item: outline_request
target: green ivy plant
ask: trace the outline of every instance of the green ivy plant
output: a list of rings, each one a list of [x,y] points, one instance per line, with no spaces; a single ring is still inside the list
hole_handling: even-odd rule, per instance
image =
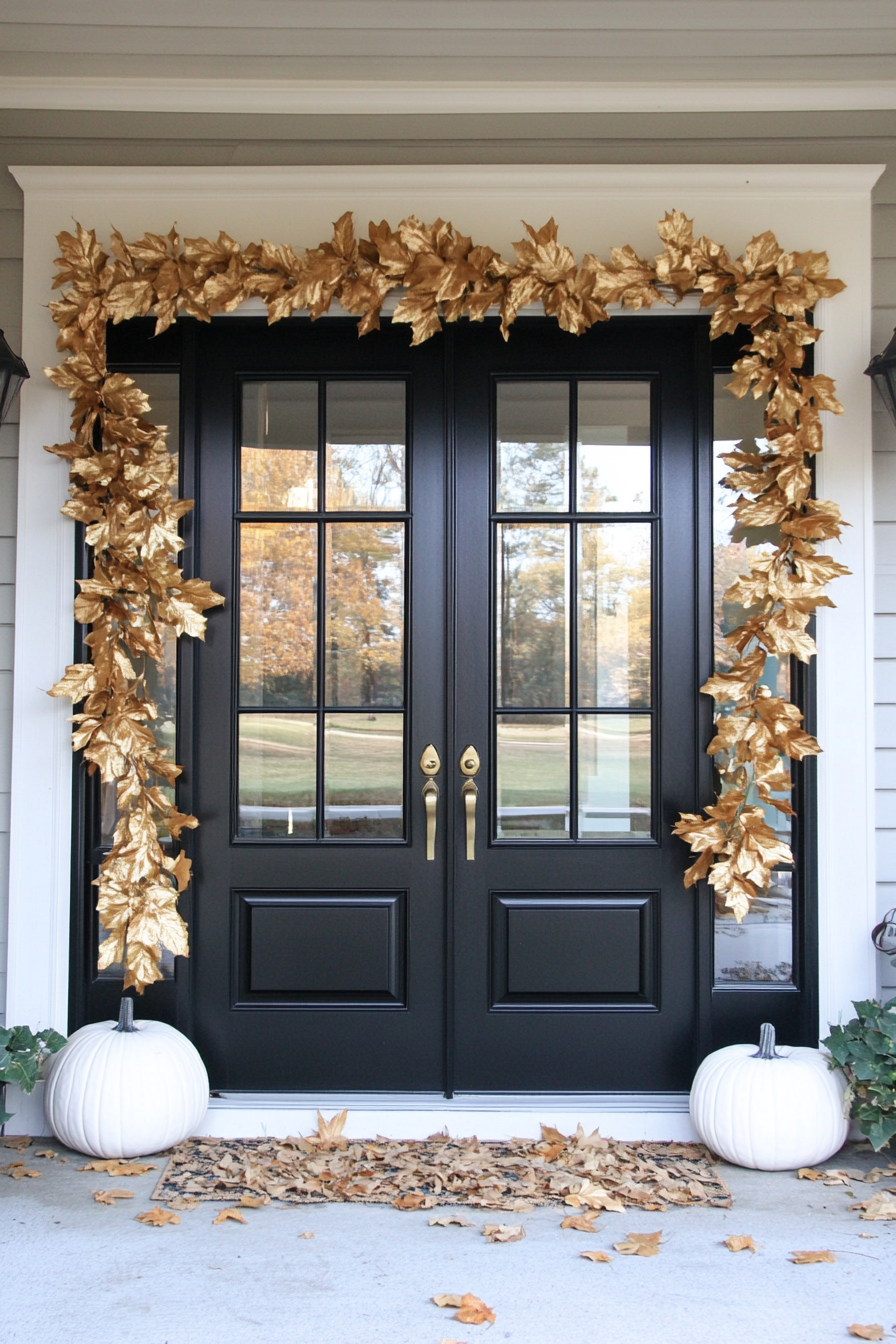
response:
[[[17,1026],[10,1028],[0,1027],[0,1084],[13,1084],[30,1094],[39,1078],[41,1065],[48,1056],[59,1051],[66,1042],[66,1038],[52,1029],[35,1033],[28,1026]],[[0,1124],[5,1124],[12,1116],[0,1104]]]
[[[843,1105],[851,1105],[851,1114],[876,1151],[886,1146],[896,1133],[896,997],[883,1004],[877,1001],[853,1001],[857,1016],[845,1025],[839,1023],[822,1043],[829,1051],[833,1060],[832,1066],[843,1070],[849,1085]]]

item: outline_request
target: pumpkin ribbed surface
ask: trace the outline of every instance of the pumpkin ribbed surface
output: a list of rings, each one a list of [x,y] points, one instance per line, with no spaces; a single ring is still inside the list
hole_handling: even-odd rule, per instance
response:
[[[127,1158],[159,1151],[193,1134],[204,1119],[208,1102],[208,1079],[202,1060],[188,1039],[168,1025],[152,1021],[137,1022],[133,1031],[116,1031],[114,1021],[91,1024],[75,1032],[53,1062],[45,1095],[46,1117],[55,1137],[67,1146],[91,1156]]]
[[[841,1148],[848,1134],[848,1121],[843,1115],[844,1076],[829,1069],[826,1056],[821,1051],[803,1047],[781,1047],[777,1058],[757,1058],[755,1045],[737,1044],[712,1053],[700,1065],[690,1095],[690,1115],[702,1141],[723,1159],[744,1167],[770,1171],[790,1170],[824,1161]]]

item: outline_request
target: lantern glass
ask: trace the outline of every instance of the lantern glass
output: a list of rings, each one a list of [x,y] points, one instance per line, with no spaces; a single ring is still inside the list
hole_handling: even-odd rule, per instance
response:
[[[896,423],[896,330],[885,351],[873,358],[865,372],[872,380],[886,406],[892,420]]]
[[[23,381],[30,376],[24,361],[11,349],[0,329],[0,423],[4,422]]]

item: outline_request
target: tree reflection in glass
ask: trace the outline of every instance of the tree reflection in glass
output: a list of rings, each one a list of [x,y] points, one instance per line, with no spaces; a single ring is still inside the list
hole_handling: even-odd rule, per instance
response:
[[[533,708],[566,706],[569,692],[568,640],[569,530],[568,524],[500,524],[497,529],[498,563],[497,621],[498,627],[498,701],[500,705]]]
[[[620,708],[631,707],[647,708],[650,704],[651,619],[651,524],[621,522],[608,524],[580,524],[578,539],[578,654],[579,700],[580,705]]]
[[[569,408],[569,385],[565,382],[500,382],[497,389],[497,509],[502,512],[561,511],[568,509]]]
[[[405,506],[405,383],[396,381],[334,382],[327,383],[326,511],[375,510],[403,510]]]
[[[315,703],[316,691],[317,524],[313,523],[268,523],[242,523],[240,530],[240,703],[244,706],[310,706]]]
[[[579,382],[578,391],[577,479],[577,507],[580,512],[645,512],[651,509],[650,383],[596,382]]]
[[[310,381],[283,381],[243,384],[241,450],[241,509],[245,511],[311,511],[317,508],[318,430],[318,385]]]
[[[404,587],[404,524],[399,522],[349,522],[327,524],[325,649],[326,653],[326,699],[329,706],[399,706],[403,703]]]

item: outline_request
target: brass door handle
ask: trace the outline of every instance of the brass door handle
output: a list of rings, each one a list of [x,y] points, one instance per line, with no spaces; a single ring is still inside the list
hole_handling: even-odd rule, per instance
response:
[[[423,750],[419,763],[421,770],[427,777],[422,789],[422,794],[426,815],[426,859],[434,862],[437,819],[437,808],[439,789],[433,777],[440,772],[441,764],[439,754],[433,745],[429,744]]]
[[[465,812],[466,832],[466,861],[473,861],[475,857],[476,805],[478,794],[478,789],[473,779],[468,778],[463,785],[462,792]]]
[[[474,746],[470,745],[461,753],[459,764],[460,771],[466,778],[462,790],[466,828],[466,861],[473,861],[475,857],[476,807],[478,795],[478,789],[473,777],[478,774],[480,767],[480,758]]]
[[[437,805],[439,794],[439,790],[433,779],[428,779],[422,788],[422,793],[426,814],[426,859],[433,862],[435,858],[435,846],[437,819]]]

